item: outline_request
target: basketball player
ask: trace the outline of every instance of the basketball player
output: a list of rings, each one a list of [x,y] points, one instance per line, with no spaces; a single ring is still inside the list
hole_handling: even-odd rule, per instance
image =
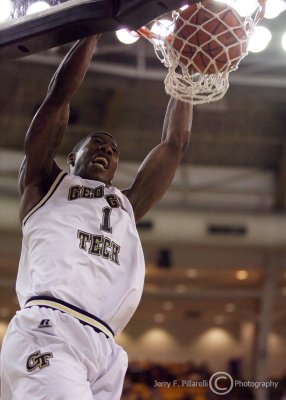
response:
[[[113,337],[123,329],[133,314],[141,298],[144,276],[144,258],[135,223],[162,197],[171,181],[179,164],[189,139],[192,116],[191,105],[170,99],[166,113],[161,143],[151,151],[141,166],[133,183],[128,189],[121,191],[112,186],[112,180],[118,163],[119,149],[113,136],[106,132],[95,132],[83,138],[69,155],[70,174],[66,174],[59,168],[54,159],[68,123],[69,103],[83,80],[99,36],[95,35],[76,43],[67,55],[51,80],[46,98],[34,118],[25,138],[25,157],[19,175],[19,185],[21,196],[20,214],[23,226],[23,243],[16,287],[21,309],[11,321],[3,344],[1,357],[2,387],[2,400],[116,400],[120,398],[127,365],[126,352],[116,344]]]

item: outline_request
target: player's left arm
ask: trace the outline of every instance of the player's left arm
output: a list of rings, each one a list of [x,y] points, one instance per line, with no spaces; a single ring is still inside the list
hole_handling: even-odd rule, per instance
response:
[[[136,221],[140,220],[152,206],[162,198],[172,180],[179,165],[189,141],[192,122],[192,105],[188,103],[171,98],[167,107],[163,128],[161,143],[154,148],[147,156],[140,167],[136,177],[130,188],[121,191],[127,196],[133,207],[135,217]]]

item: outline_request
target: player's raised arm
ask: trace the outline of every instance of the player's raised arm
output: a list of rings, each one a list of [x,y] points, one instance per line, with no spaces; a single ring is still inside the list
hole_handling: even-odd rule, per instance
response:
[[[133,207],[136,221],[143,217],[146,212],[157,202],[160,200],[166,191],[172,179],[181,160],[188,143],[190,135],[192,122],[192,105],[188,103],[182,102],[171,98],[167,108],[164,123],[161,143],[150,152],[143,162],[131,187],[123,192],[129,199]]]
[[[87,71],[93,52],[98,40],[99,35],[95,35],[79,41],[78,41],[68,53],[54,75],[50,83],[46,97],[32,121],[25,138],[25,158],[22,164],[19,175],[19,186],[20,194],[23,195],[25,189],[31,185],[36,185],[39,189],[39,196],[45,194],[59,170],[54,160],[55,154],[61,143],[63,134],[67,126],[69,115],[69,103],[71,98],[79,87]]]

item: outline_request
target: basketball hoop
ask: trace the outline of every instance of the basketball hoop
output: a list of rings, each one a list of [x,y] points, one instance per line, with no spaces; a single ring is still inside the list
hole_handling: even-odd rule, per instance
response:
[[[145,37],[154,47],[155,52],[160,61],[169,69],[164,83],[166,93],[177,99],[195,104],[202,104],[216,101],[222,98],[228,90],[229,84],[229,73],[236,70],[240,62],[248,53],[249,41],[256,25],[263,18],[265,10],[265,0],[257,0],[257,7],[253,14],[242,18],[233,6],[212,0],[204,0],[181,10],[174,11],[169,19],[169,25],[164,23],[158,18],[147,26],[138,30],[138,34]],[[156,27],[152,32],[151,26]]]

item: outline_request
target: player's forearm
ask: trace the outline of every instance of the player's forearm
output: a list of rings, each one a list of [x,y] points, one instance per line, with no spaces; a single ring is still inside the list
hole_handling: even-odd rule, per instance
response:
[[[168,104],[165,116],[162,135],[162,142],[172,143],[184,151],[188,143],[190,137],[192,122],[193,108],[191,104],[184,102],[171,98]]]
[[[55,95],[55,97],[59,97],[64,100],[69,100],[78,89],[88,69],[92,56],[100,35],[95,35],[79,41],[72,47],[58,68],[51,81],[48,90],[48,95]]]

